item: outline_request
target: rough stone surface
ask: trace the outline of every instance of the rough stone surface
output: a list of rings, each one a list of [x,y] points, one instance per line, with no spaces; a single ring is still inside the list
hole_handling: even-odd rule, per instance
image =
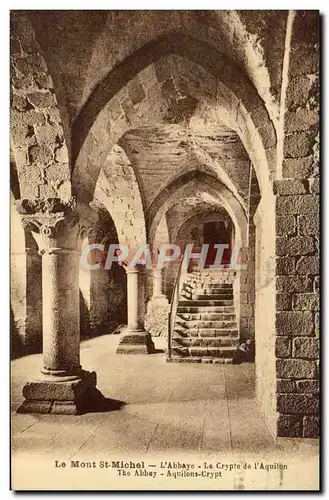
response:
[[[276,319],[277,335],[284,335],[299,336],[301,335],[310,336],[314,335],[314,331],[313,316],[311,312],[297,312],[286,311],[282,312],[277,312]]]
[[[277,386],[276,384],[277,392],[280,393],[295,393],[296,391],[296,381],[291,379],[277,379]]]
[[[150,333],[146,332],[138,332],[134,333],[127,330],[127,332],[121,338],[118,346],[116,350],[117,354],[150,354],[154,353],[155,348]]]
[[[306,182],[307,181],[297,180],[280,180],[274,182],[274,193],[282,196],[283,195],[288,195],[303,194],[307,193],[308,186]]]
[[[276,343],[275,354],[277,358],[287,358],[291,356],[291,338],[282,336],[276,338]]]
[[[319,234],[320,230],[319,215],[320,214],[316,213],[312,215],[300,215],[298,218],[298,231],[300,235],[315,235]]]
[[[309,378],[311,379],[315,377],[316,371],[316,366],[315,362],[307,360],[287,359],[279,359],[276,361],[277,375],[280,378],[289,378],[300,379]],[[301,396],[301,402],[303,399]]]
[[[314,175],[313,157],[311,155],[303,158],[285,158],[283,161],[283,177],[288,178],[295,178],[306,179]]]
[[[145,324],[146,329],[150,332],[152,336],[168,337],[168,321],[170,308],[170,304],[165,296],[162,298],[152,298],[148,303],[147,308],[147,312]]]
[[[276,271],[278,275],[289,275],[294,274],[295,270],[295,258],[289,257],[285,258],[277,257],[276,264]]]
[[[293,340],[293,349],[292,354],[294,358],[317,359],[319,359],[319,352],[320,350],[319,339],[305,338],[297,338]]]
[[[312,289],[312,281],[309,277],[293,276],[277,276],[277,290],[280,292],[290,293],[299,292],[304,292],[308,291]]]
[[[298,261],[296,265],[296,270],[297,274],[306,275],[308,274],[315,275],[319,273],[320,265],[319,256],[317,255],[313,255],[315,256],[303,256],[298,259]]]
[[[285,196],[279,197],[277,201],[277,215],[290,215],[297,214],[295,215],[308,214],[319,214],[319,198],[317,195],[305,194],[306,195]]]
[[[277,216],[276,219],[276,226],[277,236],[288,236],[286,235],[292,234],[296,232],[296,220],[295,216],[291,215],[287,215],[289,216]]]
[[[242,339],[253,338],[256,328],[261,364],[260,397],[264,407],[275,413],[274,377],[278,377],[279,411],[278,434],[288,436],[313,436],[315,421],[307,420],[311,407],[312,384],[319,371],[317,357],[319,326],[319,194],[320,145],[319,122],[319,51],[318,14],[295,11],[289,54],[289,67],[285,68],[287,12],[166,12],[146,11],[133,15],[128,12],[85,11],[50,13],[16,11],[11,16],[11,164],[14,195],[31,199],[68,198],[73,193],[82,202],[95,204],[104,230],[99,240],[107,246],[112,243],[127,243],[132,250],[149,239],[160,237],[169,241],[182,236],[178,229],[200,210],[208,215],[214,209],[225,213],[223,220],[236,219],[234,239],[248,240],[247,269],[239,274],[234,286],[234,306],[238,315],[237,335]],[[81,333],[99,335],[122,323],[126,307],[125,279],[103,269],[97,276],[79,277]],[[29,316],[37,302],[30,289],[27,266],[22,265],[14,285],[19,299],[12,312],[15,338],[26,339],[29,328]],[[118,352],[149,352],[152,348],[152,338],[132,332],[121,338]],[[152,333],[163,336],[167,328],[168,303],[161,308],[150,302],[147,315]],[[52,399],[50,411],[75,413],[75,402]],[[206,344],[195,345],[194,353],[205,353],[200,347],[217,347],[202,340]],[[49,410],[49,400],[37,404],[41,412]],[[169,296],[174,281],[169,274],[166,292]],[[275,356],[279,358],[277,374],[272,368]],[[201,325],[210,327],[212,320],[207,318]],[[282,151],[282,180],[275,179],[281,168]],[[104,219],[113,221],[111,231]],[[281,93],[283,82],[287,84],[286,93]],[[281,103],[285,112],[281,123]]]
[[[314,136],[310,135],[305,132],[297,132],[297,133],[286,135],[285,139],[284,148],[284,154],[286,158],[295,158],[304,157],[308,156],[311,152],[314,144]]]
[[[279,437],[302,437],[303,431],[303,426],[302,417],[298,415],[279,415],[277,423],[277,431]]]
[[[293,255],[291,256],[309,254],[314,252],[316,248],[315,247],[315,242],[313,238],[309,236],[295,236],[297,237],[283,238],[277,238],[276,250],[278,255]],[[278,273],[281,274],[293,274],[293,271],[289,273]]]
[[[293,308],[296,310],[303,310],[318,311],[319,309],[319,294],[315,292],[311,293],[308,293],[298,294],[293,297]]]
[[[277,311],[291,311],[292,309],[292,298],[291,294],[287,293],[277,293],[276,296],[276,303]]]
[[[37,381],[29,382],[24,386],[23,391],[24,401],[18,409],[18,413],[45,413],[68,414],[78,414],[92,408],[87,406],[93,401],[92,393],[98,394],[96,387],[96,372],[91,372],[82,371],[80,377],[72,381],[50,380],[46,378]]]
[[[320,388],[319,380],[299,380],[297,381],[296,382],[297,392],[305,393],[306,392],[314,393],[318,393]],[[286,392],[284,391],[279,391],[282,392]],[[294,392],[296,391],[291,391]]]
[[[303,420],[303,436],[307,438],[318,438],[320,435],[320,417],[314,416],[305,416]]]
[[[318,413],[319,409],[319,397],[307,394],[279,394],[278,397],[277,408],[278,412],[282,413],[293,414],[303,414],[301,415],[309,414],[313,415]]]

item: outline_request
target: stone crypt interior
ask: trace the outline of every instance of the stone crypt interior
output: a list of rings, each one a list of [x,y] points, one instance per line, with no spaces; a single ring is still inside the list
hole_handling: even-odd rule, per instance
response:
[[[51,452],[62,447],[69,457],[82,450],[116,449],[125,451],[198,450],[211,453],[233,450],[269,450],[296,437],[308,447],[319,435],[319,67],[318,12],[310,11],[16,11],[11,14],[11,322],[13,450]],[[168,262],[162,271],[137,265],[132,270],[116,264],[105,270],[106,252],[92,251],[92,261],[100,267],[89,271],[80,266],[80,253],[89,244],[122,244],[136,250],[141,244],[158,245],[172,243],[197,249],[204,243],[211,245],[205,270],[192,265],[183,273],[178,262]],[[212,269],[215,243],[226,243],[222,269]],[[228,266],[235,246],[241,245],[240,260],[246,267],[237,270]]]

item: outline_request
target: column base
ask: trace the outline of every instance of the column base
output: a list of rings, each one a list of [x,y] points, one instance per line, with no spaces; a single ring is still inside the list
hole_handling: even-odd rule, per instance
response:
[[[91,411],[99,411],[104,403],[105,398],[96,387],[97,380],[95,372],[88,372],[82,370],[76,378],[68,377],[67,379],[59,377],[45,376],[39,380],[32,381],[26,383],[23,389],[23,394],[25,400],[17,410],[18,413],[32,413],[77,415]]]
[[[150,333],[144,330],[140,331],[132,331],[128,330],[121,339],[116,351],[117,354],[151,354],[155,352],[155,347]]]

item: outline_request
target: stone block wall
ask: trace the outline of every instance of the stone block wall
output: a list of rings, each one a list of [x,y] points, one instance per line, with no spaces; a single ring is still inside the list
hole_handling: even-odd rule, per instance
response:
[[[278,415],[277,430],[279,436],[300,437],[318,437],[319,433],[319,269],[320,262],[319,223],[319,95],[318,91],[319,79],[318,13],[297,11],[293,25],[286,100],[284,154],[282,173],[283,179],[274,183],[276,198],[276,331],[277,409]]]
[[[68,152],[61,118],[52,79],[49,73],[45,57],[25,13],[14,12],[11,17],[11,132],[14,144],[16,162],[19,167],[19,177],[21,197],[31,198],[42,197],[65,197],[70,195],[71,189]]]

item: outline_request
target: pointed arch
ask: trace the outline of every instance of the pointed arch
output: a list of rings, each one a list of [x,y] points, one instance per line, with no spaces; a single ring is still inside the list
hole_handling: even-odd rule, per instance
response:
[[[148,98],[149,85],[160,86],[163,91],[164,77],[156,73],[153,64],[162,58],[166,67],[166,58],[173,54],[187,61],[188,65],[193,64],[204,69],[205,75],[201,78],[210,79],[210,85],[201,85],[193,90],[198,99],[209,103],[223,122],[238,133],[255,167],[262,192],[270,190],[270,169],[273,165],[273,150],[276,144],[276,133],[263,101],[248,78],[224,55],[202,42],[182,33],[171,33],[161,37],[137,50],[114,68],[93,91],[74,123],[72,129],[72,161],[74,165],[73,183],[78,186],[84,197],[90,197],[103,160],[107,153],[132,124],[146,125],[153,113],[165,120],[166,110],[152,110],[152,103]],[[139,73],[149,68],[151,83],[138,78]],[[127,86],[127,96],[122,103],[116,97]],[[118,106],[119,118],[113,122],[113,106]],[[142,103],[148,103],[145,107],[145,114],[136,112],[135,107],[143,107]],[[178,78],[177,85],[185,86],[183,81]]]

